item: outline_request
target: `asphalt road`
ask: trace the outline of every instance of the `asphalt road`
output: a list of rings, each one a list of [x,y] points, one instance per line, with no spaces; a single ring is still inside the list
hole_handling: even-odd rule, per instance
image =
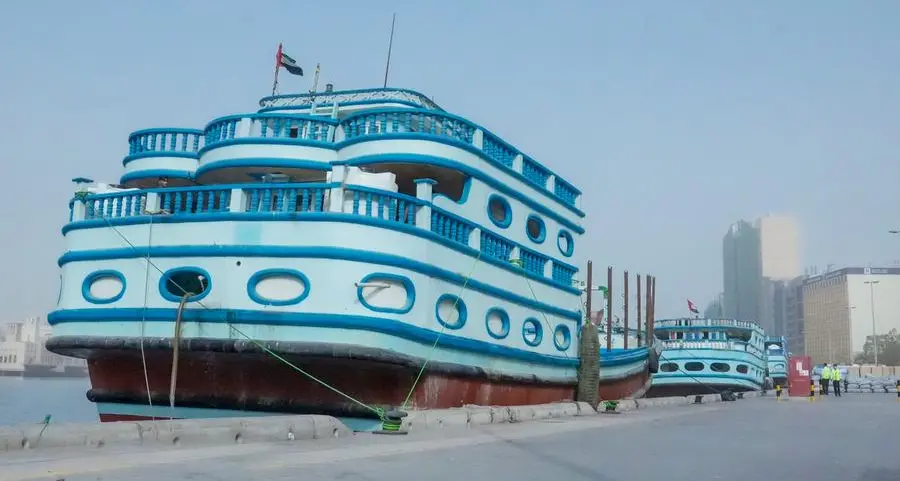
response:
[[[464,429],[438,429],[402,436],[357,435],[351,438],[322,441],[193,448],[184,447],[161,449],[103,447],[99,450],[29,451],[0,455],[0,480],[36,479],[77,481],[88,480],[290,480],[443,481],[552,481],[638,481],[643,480],[676,481],[731,480],[900,481],[900,404],[893,395],[854,394],[838,398],[829,397],[815,403],[792,401],[775,402],[771,397],[708,405],[650,409],[623,414]]]

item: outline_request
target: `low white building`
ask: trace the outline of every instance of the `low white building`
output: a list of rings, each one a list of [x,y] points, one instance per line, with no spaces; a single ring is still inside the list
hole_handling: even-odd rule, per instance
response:
[[[43,316],[33,316],[17,322],[6,323],[0,331],[0,375],[23,375],[26,371],[26,366],[64,367],[69,366],[86,366],[86,361],[59,355],[46,350],[45,343],[51,333],[51,328]]]

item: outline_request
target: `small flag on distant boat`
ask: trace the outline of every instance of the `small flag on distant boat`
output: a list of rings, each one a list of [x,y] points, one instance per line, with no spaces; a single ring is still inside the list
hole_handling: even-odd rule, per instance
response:
[[[282,44],[279,44],[277,56],[277,65],[282,67],[290,73],[294,75],[303,76],[303,69],[297,64],[295,59],[290,56],[283,51]]]
[[[687,299],[687,302],[690,313],[699,314],[699,311],[695,304],[689,299]]]

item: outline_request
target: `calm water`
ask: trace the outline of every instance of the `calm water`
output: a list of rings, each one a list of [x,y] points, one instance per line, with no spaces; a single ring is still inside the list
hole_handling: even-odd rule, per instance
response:
[[[0,377],[0,426],[15,424],[42,422],[47,413],[52,415],[52,422],[98,422],[96,407],[86,399],[85,393],[90,387],[89,378],[65,379],[47,379]]]

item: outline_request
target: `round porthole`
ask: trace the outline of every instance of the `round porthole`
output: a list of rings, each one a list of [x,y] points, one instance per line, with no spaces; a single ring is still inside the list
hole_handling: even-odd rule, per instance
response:
[[[667,362],[669,363],[664,363],[660,365],[660,371],[663,372],[674,372],[678,370],[678,365],[675,363]]]
[[[539,217],[533,214],[528,216],[526,223],[526,234],[530,240],[536,243],[543,243],[546,237],[546,229],[544,221]]]
[[[449,294],[444,294],[438,298],[436,305],[436,318],[441,325],[446,328],[456,330],[461,328],[465,325],[467,318],[467,309],[465,304],[462,299],[455,295]]]
[[[160,279],[159,286],[160,293],[163,298],[172,302],[180,302],[185,294],[190,294],[186,302],[192,302],[200,300],[207,296],[211,289],[211,279],[208,272],[198,267],[181,267],[166,271]]]
[[[557,242],[559,251],[562,255],[566,257],[570,257],[573,253],[574,249],[574,241],[572,235],[567,231],[561,230],[558,235]]]
[[[486,317],[486,328],[488,333],[492,338],[499,339],[503,339],[508,336],[510,329],[510,322],[509,315],[502,309],[494,307],[488,310]]]
[[[247,284],[247,290],[249,298],[260,305],[285,306],[301,303],[309,294],[309,280],[303,273],[290,269],[267,269],[257,272],[250,277]]]
[[[512,214],[510,205],[507,200],[502,197],[492,193],[488,200],[487,209],[488,216],[493,223],[499,227],[506,228],[510,225],[512,218]]]
[[[746,365],[741,364],[736,367],[736,371],[739,373],[743,374],[747,374],[748,372],[748,366]]]
[[[562,325],[558,325],[554,331],[554,344],[556,348],[560,351],[566,351],[571,345],[571,332],[568,326]]]
[[[90,274],[84,280],[82,286],[82,294],[84,299],[93,304],[105,304],[114,302],[120,299],[125,293],[126,283],[124,275],[121,272],[113,270],[101,270]],[[62,290],[60,287],[60,299]]]
[[[535,347],[541,344],[543,335],[543,330],[542,326],[538,320],[534,318],[528,318],[523,324],[522,332],[525,343],[530,346]]]

